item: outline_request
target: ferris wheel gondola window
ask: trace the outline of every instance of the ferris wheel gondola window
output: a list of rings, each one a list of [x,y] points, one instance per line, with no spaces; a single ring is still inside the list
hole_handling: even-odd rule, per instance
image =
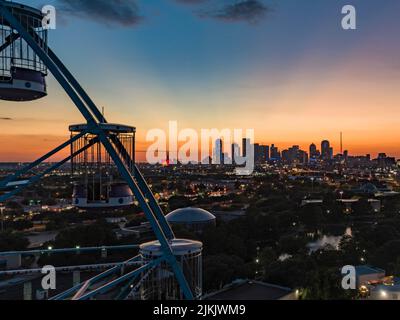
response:
[[[8,101],[30,101],[42,98],[47,95],[46,83],[45,79],[47,75],[47,68],[43,62],[36,53],[11,25],[6,18],[0,15],[0,99]],[[48,51],[47,41],[48,37],[48,30],[42,25],[43,13],[39,10],[26,6],[10,2],[5,4],[6,7],[12,14],[17,21],[30,32],[37,44],[46,52]]]

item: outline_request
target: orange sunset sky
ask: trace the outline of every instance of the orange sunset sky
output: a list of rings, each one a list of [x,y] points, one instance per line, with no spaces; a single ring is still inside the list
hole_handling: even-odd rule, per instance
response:
[[[314,4],[310,1],[301,6],[295,1],[276,2],[271,14],[256,23],[218,21],[196,17],[190,5],[163,3],[158,11],[156,4],[143,4],[141,8],[145,20],[137,25],[107,25],[95,20],[65,17],[66,22],[50,33],[51,45],[82,84],[100,108],[104,106],[108,121],[137,126],[137,150],[146,150],[145,136],[148,130],[155,128],[167,129],[169,120],[177,120],[180,128],[255,129],[256,143],[276,144],[281,150],[296,143],[306,150],[312,142],[320,145],[321,140],[329,139],[338,153],[340,132],[344,133],[344,147],[352,155],[386,153],[400,158],[400,41],[398,37],[400,5],[398,1],[388,1],[377,9],[377,1],[353,1],[358,10],[358,30],[344,31],[340,25],[342,1]],[[37,101],[23,104],[0,101],[0,162],[31,161],[67,139],[69,124],[82,122],[82,117],[52,76],[48,76],[49,96]],[[144,153],[138,153],[138,159],[143,160]],[[35,6],[39,1],[26,1]]]

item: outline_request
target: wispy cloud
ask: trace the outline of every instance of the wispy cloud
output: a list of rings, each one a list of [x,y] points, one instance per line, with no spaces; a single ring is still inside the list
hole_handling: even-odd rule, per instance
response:
[[[189,5],[196,5],[203,4],[206,6],[213,6],[212,9],[203,7],[200,11],[195,11],[201,18],[211,18],[228,22],[245,22],[254,23],[266,17],[267,15],[272,9],[261,0],[233,0],[225,1],[225,4],[221,4],[222,1],[218,0],[175,0],[176,2]]]
[[[58,10],[63,14],[60,19],[64,20],[68,16],[72,16],[95,21],[111,26],[118,26],[131,27],[136,25],[143,21],[144,19],[140,12],[137,0],[57,0],[58,6]],[[209,18],[227,22],[244,22],[255,23],[267,16],[272,9],[261,0],[227,0],[223,1],[219,0],[171,0],[184,5],[197,5],[195,13],[202,18]]]
[[[230,22],[241,22],[241,21],[253,23],[257,22],[265,17],[271,10],[270,8],[260,1],[254,0],[245,0],[229,4],[218,10],[214,12],[210,12],[203,14],[206,16],[217,19]]]
[[[7,117],[0,117],[0,121],[10,121],[14,119]]]
[[[136,25],[141,22],[143,18],[140,14],[136,0],[95,0],[97,1],[89,0],[58,0],[60,11],[67,15],[75,16],[80,18],[93,20],[111,26],[119,26],[130,27]]]
[[[175,0],[176,2],[186,4],[197,4],[204,3],[210,0]]]

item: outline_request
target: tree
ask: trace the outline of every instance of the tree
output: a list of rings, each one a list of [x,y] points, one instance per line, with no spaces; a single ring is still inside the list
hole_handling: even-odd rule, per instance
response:
[[[0,234],[0,252],[11,251],[19,251],[24,250],[28,247],[29,243],[28,239],[27,239],[20,234],[16,233],[7,232],[3,232],[1,233]]]
[[[220,255],[215,255],[209,256],[204,259],[204,276],[205,292],[209,291],[216,290],[220,289],[226,285],[237,279],[249,278],[249,270],[243,260],[238,257],[233,255],[228,255],[222,254]]]
[[[264,276],[264,280],[269,283],[278,284],[282,286],[286,286],[292,288],[303,288],[307,286],[307,277],[309,273],[316,269],[317,269],[310,258],[306,256],[295,256],[295,257],[288,259],[284,261],[277,261],[271,264],[266,266]]]
[[[342,257],[344,265],[356,265],[361,261],[359,261],[361,253],[361,247],[358,240],[353,237],[346,235],[341,239],[341,240],[339,244],[339,249],[342,255]]]
[[[266,248],[262,249],[259,256],[260,262],[263,265],[267,265],[272,263],[276,261],[278,257],[277,256],[276,252],[270,247],[264,247]]]
[[[191,201],[187,198],[183,196],[172,196],[168,201],[169,207],[171,211],[181,208],[183,208],[187,207],[191,205]]]
[[[399,233],[394,226],[390,225],[383,225],[381,224],[376,226],[363,231],[365,232],[361,235],[364,239],[372,241],[376,247],[379,247],[390,241],[394,240],[399,239],[400,235]]]
[[[305,250],[306,248],[307,240],[304,238],[299,237],[290,235],[291,236],[283,236],[279,241],[278,246],[280,253],[285,254],[290,254],[292,255]]]
[[[309,227],[316,227],[321,224],[324,218],[321,207],[316,205],[307,205],[300,209],[299,218],[301,222],[305,225]]]
[[[112,226],[102,221],[101,221],[89,226],[80,226],[73,228],[66,229],[60,232],[57,236],[55,240],[54,244],[56,248],[72,248],[76,246],[98,246],[111,245],[115,244],[117,239],[113,230]]]
[[[395,197],[393,198],[387,198],[383,200],[383,208],[382,212],[385,216],[386,217],[390,217],[388,218],[399,216],[400,212],[400,202],[399,197]]]
[[[244,241],[244,239],[224,226],[219,226],[221,227],[207,229],[202,236],[202,240],[204,245],[204,251],[206,255],[211,255],[226,254],[235,255],[241,257],[242,259],[246,259],[247,255],[246,247]]]
[[[31,221],[27,220],[19,220],[11,223],[9,223],[9,228],[13,230],[22,231],[27,229],[31,229],[33,227],[33,223]]]
[[[368,200],[363,198],[364,199],[361,199],[353,205],[353,211],[354,215],[361,216],[368,215],[372,213],[372,209],[370,203],[369,205]]]
[[[391,271],[391,274],[398,275],[400,274],[400,257],[397,257],[396,261],[390,264],[389,270],[387,271]]]
[[[341,276],[340,272],[338,268],[322,268],[320,267],[312,273],[308,283],[306,293],[304,298],[308,300],[342,300],[351,299],[352,297],[350,290],[344,290],[341,286]]]
[[[393,263],[393,260],[400,256],[400,240],[395,240],[387,242],[383,245],[376,251],[374,256],[373,259],[374,264],[380,267],[384,268],[388,268],[391,266],[389,265]]]
[[[10,201],[6,203],[6,208],[12,210],[19,211],[23,209],[21,205],[18,203],[14,201]]]

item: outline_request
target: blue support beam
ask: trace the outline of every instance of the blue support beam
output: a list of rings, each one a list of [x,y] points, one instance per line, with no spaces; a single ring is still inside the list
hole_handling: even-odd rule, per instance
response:
[[[81,86],[75,78],[66,67],[53,51],[48,47],[48,54],[50,58],[55,62],[61,71],[72,86],[84,101],[99,123],[104,123],[108,123],[107,122],[103,114],[99,110],[93,101]]]
[[[8,183],[12,182],[19,178],[20,176],[25,174],[36,167],[37,166],[47,160],[51,157],[72,144],[73,143],[82,137],[86,134],[86,130],[73,137],[73,138],[62,144],[45,155],[33,162],[27,165],[13,174],[5,178],[4,180],[0,181],[0,189],[7,187]]]
[[[159,222],[164,233],[169,240],[174,239],[175,237],[171,228],[167,222],[161,209],[149,187],[136,165],[129,163],[132,161],[124,147],[117,137],[112,137],[112,141],[127,163],[130,167],[134,167],[134,177],[137,179],[139,187],[149,201],[150,206],[156,216],[156,218]],[[49,56],[57,65],[76,91],[81,97],[99,122],[107,123],[105,116],[100,112],[93,101],[66,67],[53,51],[49,47],[48,52]]]
[[[111,137],[111,141],[113,142],[117,149],[120,153],[125,161],[126,165],[134,168],[133,175],[137,182],[139,188],[144,195],[147,199],[149,204],[155,215],[164,233],[168,240],[171,240],[175,238],[175,236],[171,227],[166,220],[164,215],[160,207],[153,194],[136,164],[132,163],[132,159],[130,159],[129,154],[126,150],[121,142],[115,137]]]
[[[0,0],[0,13],[3,17],[20,35],[27,43],[43,62],[63,88],[68,95],[89,124],[93,126],[96,122],[93,116],[89,111],[83,102],[65,78],[55,63],[50,59],[48,55],[38,44],[30,34],[6,7],[7,2],[3,0]]]
[[[163,261],[164,261],[164,257],[154,260],[139,268],[118,278],[95,290],[94,290],[87,294],[82,296],[77,300],[86,300],[90,299],[99,294],[103,294],[109,291],[114,288],[118,285],[128,280],[138,276],[143,272],[144,272],[158,265]]]
[[[34,184],[38,182],[41,178],[57,169],[75,157],[89,148],[97,142],[97,138],[95,138],[90,141],[87,145],[82,148],[61,161],[51,166],[46,170],[39,174],[29,179],[28,183],[27,183],[16,188],[15,189],[0,196],[0,203],[4,202],[13,197],[25,189],[29,186]]]
[[[63,253],[86,252],[92,252],[105,250],[109,251],[122,250],[135,249],[139,249],[139,245],[121,245],[119,246],[113,246],[91,247],[68,248],[56,249],[52,249],[34,250],[20,251],[0,252],[0,257],[18,255],[24,256],[31,255],[37,255],[50,253],[55,254]]]
[[[116,266],[120,265],[120,262],[116,263],[112,263],[94,264],[85,265],[67,266],[56,267],[54,268],[56,272],[64,272],[85,271],[106,270],[112,268]],[[0,271],[0,276],[10,276],[25,275],[38,274],[42,274],[43,268],[36,268],[34,269],[20,269],[14,270]],[[133,262],[125,264],[127,265],[125,266],[139,265],[141,262]]]
[[[186,299],[193,300],[194,298],[193,294],[181,268],[177,260],[172,251],[170,244],[163,231],[158,221],[155,217],[147,200],[141,191],[138,187],[136,182],[126,166],[118,155],[117,151],[115,150],[105,133],[100,129],[97,133],[100,140],[104,146],[117,167],[123,178],[127,182],[134,194],[149,221],[156,236],[159,241],[166,260],[169,262],[180,285],[182,291]]]
[[[116,165],[119,171],[128,184],[142,208],[154,231],[163,251],[165,260],[170,264],[181,287],[181,289],[186,299],[194,299],[193,294],[186,280],[182,269],[174,256],[170,245],[168,231],[165,227],[165,217],[160,215],[161,210],[154,209],[153,195],[145,182],[138,185],[135,178],[127,168],[106,134],[100,127],[97,121],[104,122],[105,120],[98,109],[81,87],[68,71],[58,58],[50,51],[50,55],[42,49],[38,43],[40,39],[35,39],[31,30],[26,30],[6,7],[6,1],[0,0],[0,13],[27,43],[43,62],[63,88],[86,120],[88,124],[88,131],[97,135]],[[54,170],[69,160],[72,156],[62,163],[52,166],[50,170]],[[22,189],[22,187],[6,195],[6,199]],[[29,184],[36,182],[36,177],[29,181]],[[145,197],[148,192],[149,200]]]
[[[70,289],[51,298],[50,300],[63,300],[68,298],[75,294],[77,292],[78,292],[89,280],[92,285],[108,276],[109,276],[118,272],[120,272],[123,267],[124,266],[132,262],[139,261],[141,257],[140,256],[136,256],[132,258],[106,271],[86,281],[81,283]]]
[[[14,33],[9,36],[5,38],[5,42],[0,46],[0,52],[4,51],[7,48],[15,41],[20,38],[19,34],[14,34]]]
[[[129,156],[123,145],[115,135],[112,139],[114,144],[125,160],[130,167],[134,167],[134,176],[137,180],[139,187],[149,201],[150,206],[159,222],[164,233],[169,240],[174,239],[175,237],[170,226],[166,221],[163,213],[155,198],[144,178],[135,164],[129,163],[133,160]],[[55,62],[76,91],[81,97],[99,122],[107,123],[105,116],[100,112],[93,101],[66,67],[53,51],[49,47],[48,51],[49,57]]]

